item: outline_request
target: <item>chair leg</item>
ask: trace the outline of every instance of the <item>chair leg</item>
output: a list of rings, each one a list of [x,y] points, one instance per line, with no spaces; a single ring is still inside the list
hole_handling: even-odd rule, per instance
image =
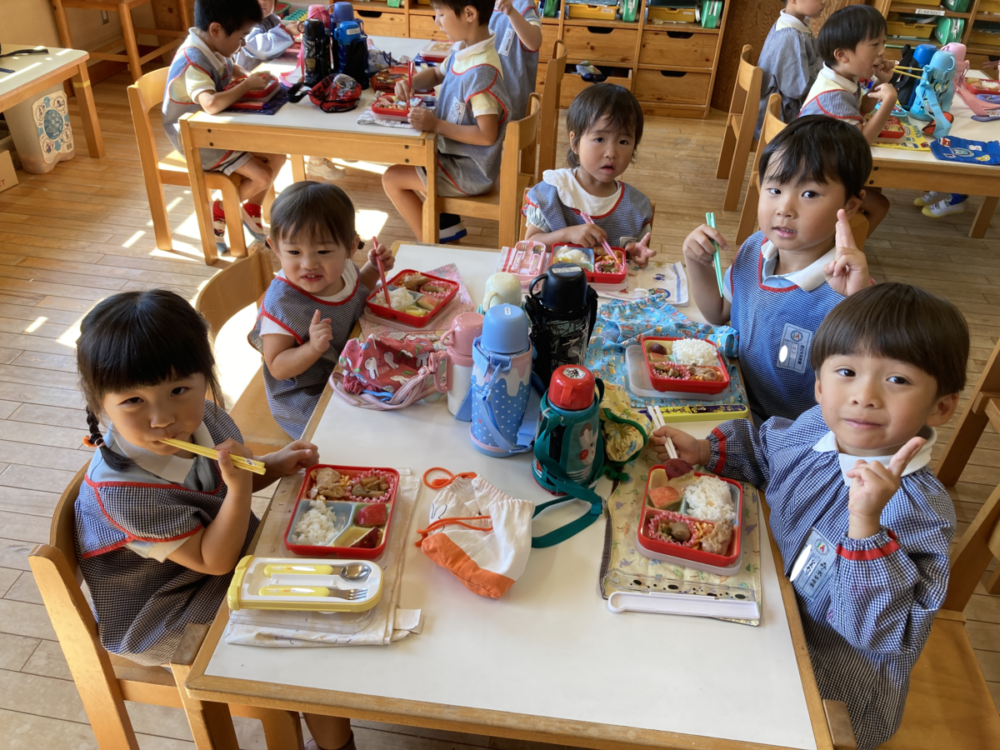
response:
[[[730,123],[728,121],[721,151],[717,167],[717,179],[724,179],[728,177],[730,173],[737,139],[735,132]]]
[[[137,45],[137,41],[130,13],[129,3],[125,2],[121,2],[118,6],[126,53],[129,60],[129,67],[134,82],[138,81],[143,75]]]
[[[272,709],[256,709],[251,713],[262,722],[267,750],[303,750],[303,736],[299,714],[295,712]]]
[[[73,48],[73,43],[70,28],[64,7],[61,0],[53,0],[55,19],[60,39],[61,45],[65,48]]]
[[[291,163],[293,182],[306,181],[305,157],[301,155],[290,155],[289,159]]]
[[[752,141],[751,134],[748,130],[746,133],[742,132],[736,144],[729,173],[729,177],[723,207],[723,211],[735,211],[738,205],[751,149]]]
[[[270,225],[271,209],[276,198],[276,195],[273,182],[269,187],[264,199],[262,206],[262,219]]]
[[[751,176],[741,214],[736,240],[737,245],[741,245],[754,232],[757,221],[757,208],[759,200],[759,190],[753,176]]]
[[[208,625],[189,624],[171,660],[171,668],[177,684],[181,702],[190,726],[197,750],[240,750],[228,704],[204,702],[190,696],[184,686],[194,660],[209,629]]]
[[[236,182],[231,182],[221,188],[223,207],[226,217],[226,226],[230,252],[233,257],[245,257],[247,252],[241,212],[241,206]]]

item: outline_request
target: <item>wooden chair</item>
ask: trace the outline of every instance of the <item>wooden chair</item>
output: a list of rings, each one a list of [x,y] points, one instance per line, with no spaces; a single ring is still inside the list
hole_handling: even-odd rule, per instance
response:
[[[187,2],[178,3],[181,22],[181,31],[158,29],[135,28],[132,23],[131,9],[148,4],[153,0],[122,0],[118,2],[111,0],[52,0],[61,45],[66,48],[73,48],[73,42],[65,9],[68,8],[115,12],[119,14],[123,36],[88,53],[92,59],[127,63],[134,82],[138,82],[142,76],[142,65],[179,46],[186,37],[192,24]],[[136,38],[137,34],[171,38],[169,42],[140,57]],[[125,54],[109,54],[110,50],[121,48],[125,47]]]
[[[184,155],[175,149],[161,159],[158,155],[149,112],[155,108],[158,112],[164,96],[168,72],[166,67],[144,75],[128,88],[128,96],[152,219],[157,249],[173,250],[169,221],[163,189],[164,184],[185,187],[190,185],[187,163]],[[230,250],[234,257],[246,256],[246,244],[241,217],[238,189],[243,179],[238,175],[227,176],[218,172],[205,172],[206,188],[221,191],[224,211],[229,220],[226,225]],[[217,257],[214,246],[204,249],[206,265],[214,263]],[[273,185],[268,194],[268,204],[273,198]]]
[[[563,40],[556,40],[553,46],[552,56],[546,63],[545,75],[541,100],[541,112],[538,139],[538,160],[535,172],[535,183],[541,182],[544,171],[554,169],[556,164],[556,154],[558,138],[561,85],[565,71],[568,52]]]
[[[746,44],[742,49],[737,79],[727,120],[726,130],[717,168],[717,179],[729,178],[723,206],[725,211],[734,211],[738,205],[747,163],[752,146],[755,126],[758,115],[763,71],[750,62],[752,47]]]
[[[762,125],[757,149],[753,163],[747,191],[742,208],[736,242],[739,247],[758,228],[757,211],[760,193],[759,167],[762,154],[766,146],[785,126],[780,118],[781,110],[781,94],[772,94],[768,100]],[[867,218],[859,212],[852,217],[850,223],[857,248],[863,250],[866,242],[869,226]]]
[[[195,307],[209,322],[213,338],[217,337],[223,327],[236,313],[260,301],[274,277],[269,253],[261,248],[247,257],[235,261],[209,280],[196,297]],[[287,445],[292,440],[275,421],[268,405],[261,366],[229,412],[240,429],[246,445],[259,457]]]
[[[230,737],[225,750],[234,750],[238,747],[226,705],[206,704],[189,697],[181,686],[207,631],[206,625],[188,630],[172,661],[173,674],[160,667],[146,667],[106,651],[101,644],[94,615],[81,589],[74,539],[74,505],[87,470],[86,465],[78,472],[59,500],[52,519],[49,544],[39,544],[30,552],[29,563],[76,685],[99,746],[104,750],[140,750],[124,701],[186,709],[198,748],[224,747],[212,739],[219,731]],[[302,750],[302,736],[298,713],[238,706],[230,706],[233,715],[262,720],[268,750]]]
[[[466,216],[497,221],[499,225],[499,243],[501,247],[512,247],[517,240],[520,224],[520,198],[534,178],[534,173],[522,173],[520,167],[522,152],[536,142],[540,115],[540,98],[536,92],[529,98],[528,113],[524,119],[510,122],[506,128],[499,179],[491,192],[480,196],[445,197],[438,195],[434,212],[438,214],[445,212]]]

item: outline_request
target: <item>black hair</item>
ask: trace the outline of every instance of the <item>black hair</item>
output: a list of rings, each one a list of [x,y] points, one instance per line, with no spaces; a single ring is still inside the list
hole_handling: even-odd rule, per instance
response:
[[[316,242],[333,242],[347,249],[349,257],[354,251],[353,240],[356,233],[355,222],[355,208],[350,198],[339,186],[313,181],[302,181],[285,188],[274,202],[271,211],[270,235],[275,251],[279,242],[292,240],[304,236]]]
[[[935,378],[937,385],[937,398],[961,392],[966,382],[966,368],[970,350],[969,330],[962,314],[953,304],[916,287],[900,283],[884,283],[869,287],[852,295],[835,307],[826,317],[817,332],[810,353],[812,367],[818,373],[824,361],[832,356],[859,353],[901,361],[917,367]]]
[[[90,433],[88,444],[100,448],[104,458],[111,468],[121,471],[132,462],[104,445],[99,423],[103,399],[108,393],[123,392],[137,387],[157,385],[171,378],[184,378],[199,373],[203,375],[217,405],[225,405],[215,371],[215,361],[209,337],[209,324],[184,298],[167,290],[154,289],[142,292],[123,292],[104,299],[83,318],[77,343],[77,367],[86,404],[86,415]]]
[[[885,16],[871,5],[850,5],[839,10],[829,16],[823,25],[818,36],[817,45],[818,56],[830,67],[837,63],[835,53],[837,49],[854,50],[863,42],[876,39],[886,34],[887,26]]]
[[[495,5],[495,0],[431,0],[431,6],[443,6],[451,9],[457,16],[468,6],[474,7],[478,13],[479,25],[484,26],[488,25],[492,16]]]
[[[620,85],[608,83],[597,83],[587,87],[575,97],[570,106],[566,118],[567,132],[573,134],[567,156],[567,161],[570,167],[579,167],[579,160],[573,149],[578,144],[581,137],[597,125],[603,118],[608,117],[611,130],[634,138],[636,151],[642,138],[644,119],[641,107],[632,93]]]
[[[859,128],[844,121],[821,115],[806,115],[793,121],[768,143],[761,155],[758,175],[762,186],[766,177],[785,184],[812,181],[822,183],[839,182],[844,186],[846,198],[859,197],[872,169],[871,149]]]
[[[231,35],[243,28],[248,23],[260,23],[263,19],[263,13],[257,0],[195,0],[194,15],[195,26],[206,33],[212,23],[219,23],[227,35]]]

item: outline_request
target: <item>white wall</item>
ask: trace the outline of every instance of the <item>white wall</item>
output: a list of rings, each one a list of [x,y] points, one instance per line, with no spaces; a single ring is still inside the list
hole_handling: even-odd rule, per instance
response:
[[[54,18],[54,12],[50,0],[0,0],[0,44],[5,43],[53,46],[61,46]],[[117,13],[109,12],[109,24],[102,24],[100,12],[96,10],[66,9],[67,16],[73,41],[74,48],[92,50],[121,36],[121,27]],[[133,10],[133,23],[138,26],[149,28],[153,26],[151,6],[145,5]]]

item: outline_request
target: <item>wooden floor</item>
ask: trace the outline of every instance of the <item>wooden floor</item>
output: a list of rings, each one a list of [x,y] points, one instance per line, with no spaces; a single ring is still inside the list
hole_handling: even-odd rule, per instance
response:
[[[94,88],[108,156],[98,162],[81,153],[43,177],[18,172],[21,185],[0,194],[0,730],[1,744],[9,748],[92,748],[96,746],[80,701],[31,576],[26,555],[34,543],[48,541],[50,515],[61,490],[90,456],[80,443],[86,427],[73,359],[78,320],[95,302],[116,291],[168,287],[191,299],[216,270],[202,265],[190,197],[187,190],[167,187],[166,196],[175,233],[176,252],[156,251],[125,92],[128,79],[120,75]],[[973,211],[940,222],[923,218],[911,204],[916,192],[887,191],[894,208],[866,248],[875,279],[914,283],[953,301],[965,314],[973,334],[970,374],[973,383],[1000,334],[1000,217],[982,241],[966,237]],[[680,240],[711,210],[718,212],[720,230],[734,237],[738,214],[720,212],[725,183],[713,178],[724,122],[719,114],[709,120],[649,119],[637,159],[625,178],[656,201],[655,243],[662,260],[679,260]],[[357,163],[340,183],[352,196],[358,209],[362,237],[377,233],[383,243],[412,237],[382,191],[377,168]],[[516,748],[540,747],[527,743],[358,723],[357,747],[426,750],[467,747]],[[1000,599],[988,596],[981,587],[967,608],[968,630],[995,699],[1000,706]],[[962,532],[1000,478],[1000,437],[992,433],[985,437],[953,494]],[[177,750],[193,746],[181,711],[129,705],[143,750]],[[468,245],[497,246],[496,224],[470,221]],[[263,748],[262,739],[253,724],[240,724],[241,747]],[[951,433],[941,429],[938,454]]]

